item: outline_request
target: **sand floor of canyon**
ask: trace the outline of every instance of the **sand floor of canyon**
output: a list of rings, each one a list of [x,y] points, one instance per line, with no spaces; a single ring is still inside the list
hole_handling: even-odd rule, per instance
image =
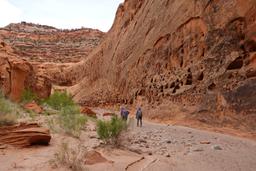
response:
[[[52,162],[59,147],[64,142],[70,144],[72,148],[76,148],[81,145],[90,151],[92,150],[101,156],[91,157],[92,164],[84,164],[85,170],[100,171],[119,171],[123,170],[134,171],[142,170],[147,171],[193,171],[197,170],[218,171],[254,171],[256,168],[256,142],[253,140],[201,130],[175,125],[153,123],[145,120],[142,127],[137,127],[134,119],[131,118],[127,132],[125,132],[121,141],[122,147],[116,148],[109,146],[104,146],[97,137],[95,125],[92,121],[88,121],[86,130],[82,132],[80,140],[60,134],[52,133],[52,139],[49,146],[36,146],[24,149],[0,149],[0,171],[7,171],[15,170],[26,171],[51,170],[72,170],[64,166],[54,166]],[[98,116],[107,111],[101,109],[97,110]]]

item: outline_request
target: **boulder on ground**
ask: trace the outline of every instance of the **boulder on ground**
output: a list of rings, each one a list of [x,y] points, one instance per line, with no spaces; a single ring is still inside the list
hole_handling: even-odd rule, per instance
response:
[[[93,165],[95,164],[108,162],[112,163],[112,161],[108,161],[106,158],[101,155],[102,154],[98,152],[93,150],[94,151],[90,151],[86,154],[85,158],[86,158],[84,163],[87,165]]]
[[[87,107],[82,107],[80,111],[81,113],[87,115],[87,116],[96,118],[97,117],[96,113],[89,108]]]
[[[27,147],[34,145],[48,145],[51,139],[50,132],[47,128],[44,128],[40,126],[36,123],[20,123],[20,124],[12,126],[6,126],[0,127],[0,143],[3,145],[10,145],[16,147],[22,148]]]
[[[34,112],[39,114],[43,112],[42,106],[41,108],[36,102],[30,102],[28,103],[23,106],[24,108],[25,109],[30,110]]]
[[[111,116],[111,117],[114,116],[118,116],[114,113],[104,113],[103,115],[104,117]]]

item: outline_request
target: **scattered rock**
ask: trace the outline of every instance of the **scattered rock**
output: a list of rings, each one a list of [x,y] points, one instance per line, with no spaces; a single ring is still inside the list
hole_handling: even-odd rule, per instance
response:
[[[200,152],[205,151],[201,148],[197,148],[197,149],[192,150],[195,152]]]
[[[165,156],[169,158],[170,156],[170,154],[168,154]]]
[[[51,138],[49,130],[40,126],[36,123],[26,124],[28,123],[20,123],[22,124],[12,126],[8,126],[0,127],[0,142],[3,144],[11,145],[13,146],[22,148],[23,147],[27,147],[33,145],[48,145],[50,141]]]
[[[142,139],[140,139],[139,142],[142,143],[147,143],[147,141]]]
[[[104,112],[103,117],[112,116],[110,117],[114,116],[118,116],[114,113],[105,113]]]
[[[86,115],[90,117],[97,118],[97,114],[89,108],[87,107],[82,107],[80,110],[81,113]]]
[[[89,136],[90,139],[96,139],[97,137],[93,135]]]
[[[133,144],[139,144],[139,141],[137,140],[133,142],[135,143]]]
[[[39,114],[43,112],[42,106],[41,108],[36,102],[31,102],[29,103],[28,103],[23,106],[24,108],[24,109],[33,111],[34,112]]]
[[[148,152],[148,156],[149,154],[151,157],[152,153],[153,152]]]
[[[168,144],[171,144],[171,141],[169,140],[165,142]]]
[[[192,144],[185,144],[185,147],[192,147]]]
[[[211,142],[209,141],[201,141],[200,144],[211,144]]]
[[[107,162],[114,163],[111,161],[109,161],[101,155],[102,154],[98,152],[93,150],[94,151],[88,151],[90,152],[86,153],[85,160],[84,164],[89,165],[93,165],[99,163],[103,163]]]
[[[211,147],[214,149],[215,150],[223,150],[219,145],[215,145]]]

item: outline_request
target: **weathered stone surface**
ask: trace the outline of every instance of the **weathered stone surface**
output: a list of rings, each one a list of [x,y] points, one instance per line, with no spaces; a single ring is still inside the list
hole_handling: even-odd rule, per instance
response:
[[[22,23],[12,24],[0,29],[0,39],[9,44],[13,47],[15,54],[21,58],[26,59],[31,62],[52,62],[57,63],[78,62],[82,59],[86,58],[91,51],[95,47],[99,44],[103,37],[104,33],[98,30],[94,29],[89,29],[85,28],[69,30],[63,30],[57,29],[53,27],[23,22]]]
[[[217,1],[199,0],[195,1],[181,0],[126,0],[117,10],[115,22],[102,43],[87,59],[68,69],[69,75],[76,75],[76,80],[81,82],[69,89],[74,95],[75,100],[83,104],[90,105],[109,103],[142,104],[145,115],[153,119],[164,120],[180,119],[187,120],[197,120],[211,125],[228,126],[250,130],[255,130],[256,114],[255,97],[255,58],[256,4],[254,0],[238,0]]]
[[[51,138],[49,130],[45,128],[41,127],[37,124],[31,124],[21,123],[21,124],[13,126],[10,126],[0,127],[0,144],[12,145],[13,146],[22,148],[23,147],[27,147],[33,145],[48,145],[50,141]]]
[[[39,97],[44,98],[49,96],[51,92],[51,86],[50,79],[46,77],[46,76],[36,72],[33,67],[32,64],[25,60],[21,59],[20,59],[9,50],[10,47],[6,48],[7,47],[0,47],[0,87],[4,94],[10,97],[10,99],[14,100],[15,101],[19,101],[22,94],[25,89],[30,89],[38,95]]]
[[[22,93],[25,89],[30,89],[41,98],[45,98],[49,96],[53,85],[66,86],[74,85],[77,76],[75,75],[64,74],[63,71],[72,66],[72,62],[78,62],[83,59],[85,59],[88,55],[100,42],[104,35],[104,33],[98,30],[88,29],[84,28],[71,30],[61,30],[48,26],[33,24],[24,22],[17,24],[11,24],[3,28],[0,28],[0,87],[5,95],[9,96],[12,100],[19,101]]]

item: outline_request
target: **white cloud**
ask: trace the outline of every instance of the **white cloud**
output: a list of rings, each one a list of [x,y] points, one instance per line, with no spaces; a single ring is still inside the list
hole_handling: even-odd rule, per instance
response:
[[[19,22],[20,20],[21,14],[22,16],[22,10],[18,8],[13,5],[7,0],[0,0],[0,26],[4,26],[9,24],[10,23],[15,22]]]
[[[0,0],[0,27],[4,27],[10,23],[17,23],[23,21],[53,26],[59,28],[78,28],[82,27],[96,28],[100,29],[104,31],[108,31],[112,24],[115,16],[116,10],[119,4],[125,0]]]

